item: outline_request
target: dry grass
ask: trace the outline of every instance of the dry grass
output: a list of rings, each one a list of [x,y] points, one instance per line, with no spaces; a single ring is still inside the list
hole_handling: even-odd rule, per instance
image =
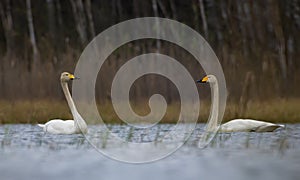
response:
[[[26,100],[24,101],[0,101],[0,124],[11,123],[42,123],[46,122],[50,119],[60,118],[61,119],[72,119],[72,117],[65,101],[43,100],[38,100],[30,101]],[[278,123],[300,123],[300,99],[275,99],[277,100],[272,100],[260,102],[252,101],[248,102],[246,111],[245,111],[244,115],[239,115],[239,105],[232,103],[227,103],[226,111],[223,120],[223,122],[236,118],[249,118],[263,120]],[[109,103],[105,103],[98,106],[99,111],[105,123],[123,123],[117,116]],[[180,103],[175,103],[168,106],[167,112],[161,123],[176,123],[178,119],[180,108]],[[203,102],[202,100],[199,118],[199,122],[206,122],[209,115],[210,107],[209,102]],[[149,108],[143,102],[143,105],[133,105],[133,109],[139,114],[142,115],[149,113]],[[91,115],[90,119],[96,118]]]
[[[266,120],[271,122],[286,123],[299,123],[300,121],[300,99],[276,99],[274,100],[262,102],[249,102],[248,109],[245,114],[245,117],[249,118]]]
[[[72,118],[67,106],[67,103],[62,101],[43,100],[39,100],[31,101],[26,100],[24,101],[13,101],[15,102],[7,101],[0,101],[0,123],[4,124],[7,123],[40,123],[48,121],[50,119],[60,118],[63,119],[68,119]]]

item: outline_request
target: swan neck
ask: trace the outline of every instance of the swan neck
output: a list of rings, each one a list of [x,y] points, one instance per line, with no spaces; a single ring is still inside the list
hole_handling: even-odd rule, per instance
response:
[[[211,112],[207,127],[209,131],[214,131],[218,126],[218,122],[219,104],[219,92],[218,83],[217,81],[215,82],[210,84],[211,88],[211,104],[212,102],[211,108]]]
[[[73,118],[76,114],[77,113],[77,109],[76,108],[73,100],[70,93],[67,82],[61,82],[61,85],[65,96],[69,107],[73,116]]]
[[[75,105],[70,93],[67,82],[61,82],[62,88],[66,98],[68,104],[75,122],[74,124],[75,130],[73,130],[77,133],[82,132],[82,133],[86,133],[87,131],[87,125],[86,123],[78,112]]]

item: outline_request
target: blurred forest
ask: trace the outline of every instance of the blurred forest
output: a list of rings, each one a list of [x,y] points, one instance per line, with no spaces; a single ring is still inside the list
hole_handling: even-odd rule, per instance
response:
[[[174,19],[187,25],[202,34],[212,47],[220,60],[226,77],[229,95],[229,101],[244,107],[250,100],[265,101],[277,99],[297,99],[300,95],[300,0],[294,0],[283,1],[279,0],[146,0],[103,0],[0,0],[0,6],[0,100],[12,102],[18,101],[49,100],[64,100],[59,81],[60,73],[64,71],[73,72],[77,61],[83,49],[98,33],[115,24],[132,18],[154,16]],[[173,57],[185,65],[195,80],[204,75],[200,65],[190,54],[175,45],[166,42],[151,40],[139,40],[127,44],[119,48],[106,61],[98,75],[97,94],[100,103],[110,101],[110,88],[114,75],[124,63],[134,56],[151,52],[159,52]],[[147,99],[153,92],[150,87],[158,87],[155,92],[163,93],[169,103],[176,102],[179,94],[173,84],[166,79],[155,75],[149,75],[138,80],[132,89],[131,96],[133,100]],[[209,95],[209,89],[205,88],[201,96]]]

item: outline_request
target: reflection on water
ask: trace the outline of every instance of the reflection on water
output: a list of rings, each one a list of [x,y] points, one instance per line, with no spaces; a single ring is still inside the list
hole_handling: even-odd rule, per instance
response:
[[[151,163],[136,165],[117,162],[110,159],[98,153],[88,142],[83,135],[59,135],[45,134],[39,127],[32,125],[6,125],[0,126],[0,172],[2,179],[30,179],[33,177],[47,179],[59,178],[72,179],[120,179],[124,178],[139,179],[225,179],[298,179],[300,175],[299,171],[300,167],[300,124],[292,125],[287,125],[287,127],[271,133],[226,133],[218,134],[205,150],[197,148],[198,140],[201,134],[202,125],[200,123],[186,144],[172,155],[162,160]],[[133,142],[150,142],[158,139],[164,136],[169,132],[173,125],[159,125],[149,131],[145,129],[134,129],[127,126],[111,125],[108,129],[121,138]],[[116,148],[108,137],[108,132],[104,129],[90,125],[88,137],[98,139],[98,143],[97,147],[104,148]]]

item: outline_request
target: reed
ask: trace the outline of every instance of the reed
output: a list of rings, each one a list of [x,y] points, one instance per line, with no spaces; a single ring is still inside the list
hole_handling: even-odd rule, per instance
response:
[[[34,124],[39,123],[44,123],[51,119],[59,118],[64,119],[72,119],[71,115],[66,102],[61,100],[61,101],[45,99],[46,100],[28,100],[10,101],[4,100],[0,101],[0,124],[5,124],[28,123]],[[248,118],[262,120],[277,123],[300,123],[300,99],[296,98],[292,98],[290,99],[275,99],[264,101],[248,101],[245,109],[243,115],[239,115],[240,109],[239,103],[229,102],[227,104],[225,113],[223,118],[223,122],[236,118]],[[120,124],[124,123],[119,119],[110,103],[105,103],[98,106],[99,113],[105,123],[112,124]],[[168,105],[167,111],[164,117],[160,122],[163,123],[176,123],[178,120],[180,109],[180,103],[173,103]],[[207,122],[210,110],[210,101],[201,101],[199,118],[199,122]],[[136,104],[132,104],[132,108],[137,114],[146,115],[150,110],[146,103]],[[88,118],[97,118],[92,115]],[[88,120],[87,120],[87,122],[93,122]]]

